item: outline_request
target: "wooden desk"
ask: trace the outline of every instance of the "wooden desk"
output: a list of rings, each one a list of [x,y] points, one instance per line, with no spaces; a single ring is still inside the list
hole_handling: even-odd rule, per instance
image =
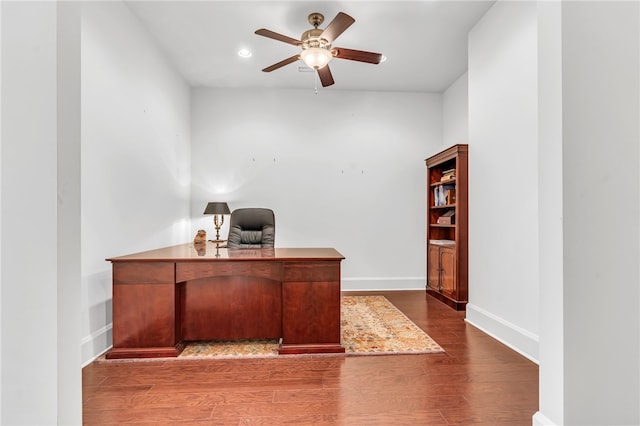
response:
[[[279,354],[320,353],[340,353],[345,351],[341,344],[340,317],[340,265],[344,257],[333,248],[324,248],[226,249],[209,242],[204,246],[195,246],[191,243],[107,259],[113,264],[113,348],[107,353],[106,358],[176,357],[183,350],[185,341],[240,339],[281,339]]]

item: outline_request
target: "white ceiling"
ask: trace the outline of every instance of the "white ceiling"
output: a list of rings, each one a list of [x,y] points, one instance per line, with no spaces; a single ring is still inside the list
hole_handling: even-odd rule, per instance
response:
[[[317,84],[320,90],[355,90],[441,92],[467,70],[467,33],[495,1],[467,1],[445,0],[417,1],[212,1],[127,1],[128,7],[141,21],[191,86],[228,87],[314,88]],[[306,18],[312,12],[320,12],[325,16],[324,29],[339,11],[350,15],[357,21],[333,42],[333,46],[383,53],[388,58],[386,62],[376,65],[334,58],[330,65],[335,85],[322,89],[314,72],[301,72],[304,63],[299,61],[269,73],[260,70],[299,52],[299,47],[253,34],[256,29],[263,28],[297,39],[311,27]],[[254,55],[246,60],[238,56],[237,50],[247,47]]]

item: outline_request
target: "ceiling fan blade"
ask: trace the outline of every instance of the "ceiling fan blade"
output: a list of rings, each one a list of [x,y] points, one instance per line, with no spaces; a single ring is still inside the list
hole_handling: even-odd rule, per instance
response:
[[[355,22],[355,19],[348,15],[340,11],[333,20],[325,29],[322,33],[320,37],[327,40],[330,45],[333,41],[339,37],[345,30]]]
[[[299,46],[302,44],[300,40],[297,40],[287,36],[263,28],[255,31],[255,34],[280,41],[297,46]]]
[[[369,63],[374,64],[378,64],[381,62],[383,55],[379,53],[370,52],[358,50],[337,47],[332,49],[333,56],[337,58],[357,61]]]
[[[328,65],[325,65],[325,66],[317,70],[321,83],[323,87],[326,87],[334,84],[334,80],[333,79],[332,74]]]
[[[294,62],[301,58],[300,57],[299,55],[295,55],[291,57],[290,57],[270,66],[263,69],[262,71],[265,72],[270,72],[277,69]]]

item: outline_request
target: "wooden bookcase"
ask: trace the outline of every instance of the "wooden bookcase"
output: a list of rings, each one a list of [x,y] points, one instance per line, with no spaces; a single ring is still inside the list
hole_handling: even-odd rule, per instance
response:
[[[465,310],[468,299],[468,145],[458,144],[426,159],[427,173],[426,177],[427,187],[426,241],[427,245],[427,279],[426,292],[457,310]]]

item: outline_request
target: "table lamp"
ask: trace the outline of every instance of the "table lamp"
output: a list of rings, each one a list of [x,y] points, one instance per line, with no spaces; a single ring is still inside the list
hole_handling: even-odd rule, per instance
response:
[[[230,209],[226,202],[209,202],[206,207],[203,214],[213,214],[214,216],[213,220],[216,233],[216,239],[210,241],[218,243],[225,242],[220,237],[219,231],[224,222],[224,214],[230,214]]]

